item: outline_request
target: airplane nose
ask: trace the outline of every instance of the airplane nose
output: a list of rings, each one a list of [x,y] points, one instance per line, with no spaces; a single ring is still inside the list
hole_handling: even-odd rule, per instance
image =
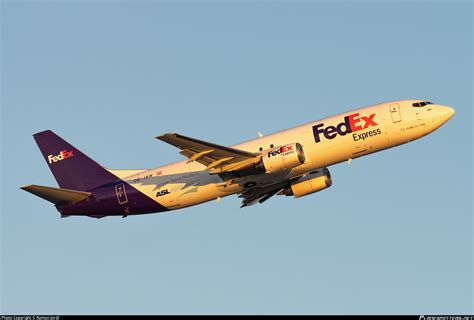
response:
[[[440,106],[440,108],[439,112],[442,122],[444,123],[450,119],[455,113],[455,110],[452,108],[448,106]]]

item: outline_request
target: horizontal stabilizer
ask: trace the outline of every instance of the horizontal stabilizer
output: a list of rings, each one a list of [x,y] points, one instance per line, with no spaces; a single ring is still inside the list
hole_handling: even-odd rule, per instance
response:
[[[57,205],[60,204],[73,204],[80,201],[85,199],[91,195],[91,192],[86,192],[74,190],[60,188],[56,188],[36,185],[29,185],[20,188]]]

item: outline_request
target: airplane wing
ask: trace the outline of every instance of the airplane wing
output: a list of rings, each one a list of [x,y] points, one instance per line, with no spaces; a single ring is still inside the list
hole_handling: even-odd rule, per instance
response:
[[[215,174],[225,172],[240,170],[251,166],[259,161],[261,157],[260,154],[245,151],[219,145],[184,136],[176,133],[167,133],[155,138],[168,143],[180,149],[180,153],[188,158],[188,163],[194,161],[203,164],[210,172]]]
[[[262,203],[269,199],[276,194],[288,186],[289,181],[287,180],[269,186],[263,187],[258,187],[242,192],[239,196],[239,198],[243,198],[241,208],[253,205],[258,203]]]

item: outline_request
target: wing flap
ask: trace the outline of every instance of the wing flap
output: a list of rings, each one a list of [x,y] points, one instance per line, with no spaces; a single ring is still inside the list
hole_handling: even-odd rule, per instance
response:
[[[194,151],[187,149],[182,151],[179,153],[188,157],[189,156],[187,163],[189,163],[193,161],[196,161],[201,158],[205,156],[210,153],[214,152],[216,150],[210,149],[212,150],[206,150],[196,153]]]
[[[234,170],[237,168],[241,168],[255,163],[260,156],[258,153],[254,153],[219,145],[212,143],[188,137],[175,133],[169,133],[156,137],[156,138],[172,145],[180,149],[180,155],[181,154],[188,158],[188,163],[194,161],[195,161],[206,166],[210,173],[217,173]]]
[[[242,192],[239,196],[239,198],[242,198],[242,203],[241,208],[253,205],[258,203],[262,203],[269,199],[286,187],[288,185],[288,181],[287,180],[274,184],[264,187],[256,187],[246,191]]]

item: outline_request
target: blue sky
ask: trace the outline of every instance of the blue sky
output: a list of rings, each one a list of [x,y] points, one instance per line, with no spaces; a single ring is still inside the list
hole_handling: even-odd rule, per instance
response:
[[[85,314],[264,313],[416,313],[473,313],[472,149],[472,1],[363,2],[329,1],[121,2],[110,1],[46,2],[2,1],[2,79],[1,306],[1,313]],[[277,196],[264,204],[240,210],[236,196],[163,215],[94,219],[76,217],[61,219],[52,205],[19,189],[24,184],[57,185],[30,135],[50,128],[100,163],[111,168],[149,168],[182,159],[176,149],[152,138],[159,134],[172,131],[221,144],[232,144],[255,137],[258,130],[265,134],[370,104],[405,98],[419,98],[453,106],[458,113],[444,127],[419,141],[330,168],[335,183],[329,190],[297,200]]]

